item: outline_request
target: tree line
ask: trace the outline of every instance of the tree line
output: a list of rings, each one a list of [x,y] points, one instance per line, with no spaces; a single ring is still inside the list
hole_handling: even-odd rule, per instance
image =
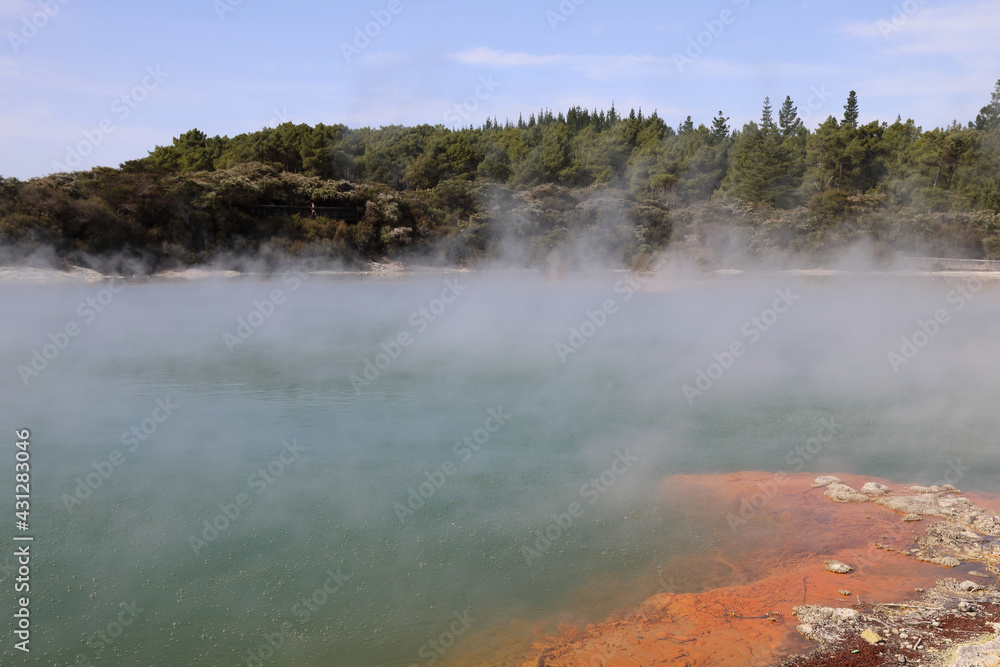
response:
[[[493,255],[513,239],[522,245],[528,262],[539,262],[585,240],[616,264],[642,265],[671,244],[704,256],[717,254],[719,239],[737,237],[750,253],[820,252],[865,238],[889,252],[931,252],[1000,258],[1000,80],[987,103],[973,120],[925,130],[911,120],[860,124],[859,98],[852,90],[839,114],[809,130],[789,96],[775,109],[766,97],[759,119],[734,130],[721,110],[707,126],[688,117],[674,129],[655,112],[570,108],[564,113],[544,109],[525,117],[456,129],[427,125],[352,129],[342,125],[285,124],[228,138],[192,130],[116,169],[100,168],[21,181],[0,178],[0,242],[24,256],[44,246],[71,260],[132,255],[157,268],[203,262],[224,253],[317,254],[349,260],[420,254],[450,263],[467,263]],[[260,215],[264,205],[356,207],[360,221],[330,220],[308,214]]]

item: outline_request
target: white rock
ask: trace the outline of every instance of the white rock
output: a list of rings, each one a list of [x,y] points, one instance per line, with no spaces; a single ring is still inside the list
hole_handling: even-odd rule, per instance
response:
[[[836,560],[831,559],[824,562],[827,571],[839,574],[846,574],[851,572],[854,569],[849,565]]]
[[[869,496],[860,493],[851,487],[840,482],[831,482],[827,487],[824,495],[835,502],[844,503],[856,502],[859,503],[867,502],[870,500]]]
[[[872,496],[880,496],[888,494],[891,490],[888,486],[875,482],[867,482],[860,490],[861,493]]]

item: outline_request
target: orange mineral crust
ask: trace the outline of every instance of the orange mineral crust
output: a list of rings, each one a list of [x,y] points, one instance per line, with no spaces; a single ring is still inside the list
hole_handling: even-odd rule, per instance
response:
[[[732,571],[721,585],[698,593],[661,592],[616,618],[581,628],[563,627],[560,636],[539,637],[523,666],[620,665],[767,665],[791,653],[809,651],[817,645],[797,635],[793,607],[804,604],[846,607],[860,603],[866,608],[877,602],[901,602],[913,596],[916,588],[931,588],[938,579],[960,575],[965,566],[950,570],[939,565],[922,562],[899,552],[914,547],[914,541],[935,518],[926,517],[917,523],[904,523],[901,515],[874,503],[836,503],[824,496],[824,489],[811,486],[817,475],[746,472],[733,474],[672,476],[663,481],[661,493],[684,504],[705,503],[724,523],[713,554],[674,560],[662,569],[674,572],[714,571],[717,583],[719,561]],[[846,484],[857,489],[867,482],[879,482],[895,489],[907,486],[875,478],[836,474]],[[826,560],[835,560],[852,566],[850,574],[836,574],[827,570]],[[984,507],[1000,507],[997,498],[977,495],[972,500]]]

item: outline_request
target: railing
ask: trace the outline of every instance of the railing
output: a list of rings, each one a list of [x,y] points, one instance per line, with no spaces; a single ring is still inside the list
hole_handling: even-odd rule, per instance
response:
[[[937,258],[909,257],[903,261],[912,268],[931,270],[961,270],[984,271],[1000,271],[1000,260],[972,259]]]

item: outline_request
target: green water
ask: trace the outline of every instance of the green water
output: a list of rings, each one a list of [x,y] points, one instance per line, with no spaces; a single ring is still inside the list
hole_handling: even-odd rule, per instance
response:
[[[127,283],[88,321],[86,298],[99,298],[103,286],[0,286],[3,427],[9,441],[0,490],[9,501],[2,579],[9,619],[15,609],[13,535],[32,534],[30,654],[17,652],[9,620],[3,663],[48,665],[413,665],[445,660],[523,620],[598,620],[657,591],[656,568],[669,568],[670,557],[705,550],[726,526],[723,517],[664,500],[658,489],[667,475],[745,470],[852,472],[931,483],[959,468],[961,488],[997,492],[998,310],[992,288],[981,289],[959,312],[947,297],[954,285],[943,281],[847,280],[811,284],[784,278],[733,281],[659,282],[632,294],[612,272],[581,280],[551,281],[525,273],[460,274],[459,290],[437,304],[454,274],[379,281],[314,275],[301,282],[243,279],[226,282]],[[14,430],[31,429],[31,528],[24,534],[13,526]],[[886,356],[941,307],[951,318],[897,374]],[[746,349],[692,406],[681,389],[735,341]],[[741,332],[743,324],[772,306],[776,289],[792,288],[798,300],[754,341]],[[72,321],[81,329],[36,376],[18,370]],[[243,343],[223,338],[277,289],[284,298]],[[615,305],[574,354],[556,350],[611,298]],[[806,446],[826,418],[839,425],[835,437],[814,453]],[[387,366],[363,385],[366,360]]]

